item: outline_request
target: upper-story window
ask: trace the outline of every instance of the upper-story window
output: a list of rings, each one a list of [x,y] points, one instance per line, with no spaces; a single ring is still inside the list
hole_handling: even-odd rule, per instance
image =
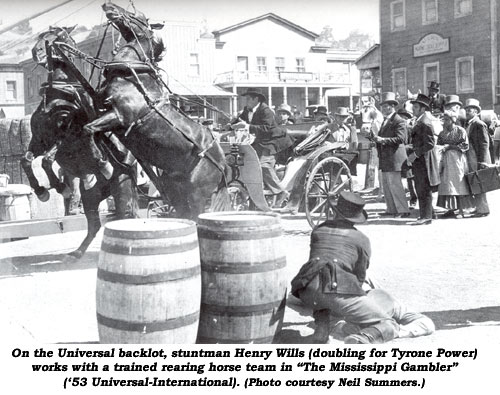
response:
[[[455,0],[454,13],[455,18],[463,17],[464,16],[471,15],[472,13],[472,0]]]
[[[440,81],[439,74],[439,62],[435,62],[431,63],[428,63],[424,64],[424,87],[428,87],[430,85],[430,81],[435,81],[439,82]]]
[[[276,57],[275,60],[275,71],[278,72],[283,72],[285,69],[285,58],[283,57]]]
[[[305,59],[303,58],[296,58],[296,71],[299,72],[304,72],[306,71],[305,64]]]
[[[257,71],[263,73],[267,71],[267,68],[266,57],[257,57]]]
[[[391,27],[391,31],[404,30],[406,25],[405,16],[405,0],[398,0],[390,3]]]
[[[474,71],[473,56],[469,56],[465,57],[457,58],[455,63],[456,71],[456,79],[457,93],[470,93],[474,92]]]
[[[406,68],[397,68],[399,69],[394,69],[392,70],[392,74],[393,92],[397,95],[401,97],[406,97],[408,93],[407,88]]]
[[[198,54],[196,53],[192,53],[190,54],[189,75],[192,76],[199,76],[200,74],[200,70]]]
[[[17,98],[17,85],[16,81],[6,81],[6,100],[16,100]]]
[[[437,23],[438,21],[438,4],[437,0],[422,0],[422,22],[424,25],[428,24]]]

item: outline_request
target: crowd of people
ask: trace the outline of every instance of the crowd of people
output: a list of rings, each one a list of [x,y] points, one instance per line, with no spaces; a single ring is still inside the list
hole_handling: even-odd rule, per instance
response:
[[[370,133],[370,139],[376,144],[381,174],[381,184],[387,209],[379,215],[397,217],[408,217],[417,200],[419,207],[419,219],[413,224],[418,225],[431,224],[433,219],[438,219],[436,207],[446,210],[441,218],[485,217],[490,213],[485,192],[472,195],[465,174],[490,167],[497,158],[492,134],[498,122],[493,118],[489,126],[480,119],[481,105],[477,99],[471,98],[462,103],[458,95],[439,95],[439,85],[433,81],[429,88],[429,95],[419,94],[411,102],[411,110],[400,108],[394,92],[386,92],[382,94],[380,106],[384,119],[379,131]],[[408,201],[403,183],[405,177],[411,197]]]

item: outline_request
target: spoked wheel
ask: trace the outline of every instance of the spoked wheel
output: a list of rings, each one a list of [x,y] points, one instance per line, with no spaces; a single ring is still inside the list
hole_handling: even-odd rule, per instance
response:
[[[308,175],[305,190],[305,209],[306,217],[312,228],[329,218],[332,210],[327,201],[328,197],[335,204],[341,191],[352,191],[352,178],[348,167],[341,159],[334,157],[327,157],[316,164]]]
[[[237,211],[246,211],[251,209],[251,202],[250,197],[248,192],[242,183],[238,181],[234,181],[229,184],[228,188],[228,192],[230,197],[230,202],[232,210]]]
[[[147,218],[165,218],[171,216],[174,211],[174,207],[169,204],[165,204],[162,200],[153,200],[148,203],[147,210]]]

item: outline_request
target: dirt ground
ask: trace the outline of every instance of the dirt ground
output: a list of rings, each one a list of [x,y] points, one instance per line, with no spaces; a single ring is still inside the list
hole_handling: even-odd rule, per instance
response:
[[[369,193],[363,195],[367,201],[369,222],[358,227],[371,239],[373,253],[369,273],[379,284],[411,309],[425,313],[434,320],[437,330],[432,336],[394,341],[423,346],[433,344],[456,344],[475,346],[500,344],[500,292],[499,288],[500,268],[500,190],[487,194],[492,215],[482,218],[448,219],[434,220],[431,226],[411,226],[418,214],[415,209],[410,219],[382,219],[376,215],[386,207]],[[84,231],[32,238],[0,245],[0,313],[4,320],[0,342],[7,343],[16,342],[59,343],[69,342],[86,343],[98,342],[97,326],[95,318],[95,288],[96,268],[102,234],[102,230],[85,255],[78,263],[66,264],[61,262],[63,255],[76,248],[84,236]],[[290,281],[308,257],[310,228],[302,213],[297,215],[283,215],[282,219],[287,255],[287,277]],[[308,310],[289,301],[286,308],[283,328],[278,343],[306,344],[314,329],[314,322]],[[332,344],[343,344],[332,338]]]

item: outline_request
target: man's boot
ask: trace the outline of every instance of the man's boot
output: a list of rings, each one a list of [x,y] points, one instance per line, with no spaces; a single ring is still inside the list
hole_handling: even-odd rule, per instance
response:
[[[329,341],[330,327],[330,319],[329,310],[318,310],[313,313],[315,320],[316,329],[311,339],[314,344],[325,344]]]

